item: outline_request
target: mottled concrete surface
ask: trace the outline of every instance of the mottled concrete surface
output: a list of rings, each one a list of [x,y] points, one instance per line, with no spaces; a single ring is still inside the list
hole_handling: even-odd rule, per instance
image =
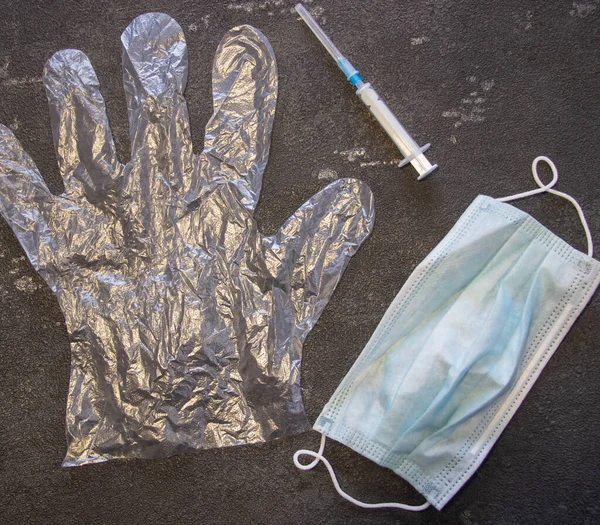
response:
[[[600,2],[594,0],[538,2],[465,0],[348,2],[315,0],[309,4],[336,43],[375,86],[420,142],[431,141],[430,158],[441,165],[437,174],[419,183],[414,171],[393,166],[399,155],[361,105],[315,39],[290,11],[294,1],[272,0],[232,3],[223,2],[98,0],[82,2],[4,0],[0,22],[0,121],[11,126],[55,192],[61,191],[41,76],[44,63],[59,48],[79,48],[88,54],[97,71],[122,160],[128,157],[127,123],[120,74],[120,34],[134,16],[153,9],[167,12],[179,21],[188,36],[190,73],[187,95],[196,147],[201,148],[203,127],[210,115],[209,74],[214,51],[225,30],[242,23],[254,24],[270,38],[278,60],[280,76],[279,99],[271,152],[257,217],[264,232],[271,233],[306,199],[336,177],[351,176],[367,181],[375,194],[377,219],[373,235],[353,259],[335,295],[304,346],[303,379],[306,407],[313,420],[364,346],[387,307],[413,268],[435,246],[478,192],[498,196],[533,188],[529,167],[534,155],[545,154],[554,159],[560,171],[559,189],[575,195],[586,212],[592,232],[600,240],[600,99]],[[598,349],[600,298],[595,296],[566,338],[482,467],[442,512],[364,511],[338,498],[323,467],[307,473],[297,472],[290,459],[296,448],[317,446],[318,435],[311,433],[258,446],[206,451],[165,460],[116,462],[69,470],[59,467],[65,451],[64,414],[69,371],[69,344],[61,313],[53,295],[29,265],[7,225],[0,220],[0,523],[457,523],[465,525],[506,523],[600,523],[600,426],[600,355]],[[327,449],[344,487],[363,500],[421,502],[421,498],[405,481],[334,442]],[[583,250],[585,239],[575,212],[566,201],[546,194],[517,204],[572,244]]]

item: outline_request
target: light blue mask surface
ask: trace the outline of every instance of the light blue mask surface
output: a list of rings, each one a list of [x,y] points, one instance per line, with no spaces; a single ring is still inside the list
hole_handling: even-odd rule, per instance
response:
[[[570,246],[527,214],[512,206],[486,196],[478,196],[444,239],[415,270],[389,308],[369,342],[322,412],[314,426],[316,430],[397,473],[419,490],[435,508],[441,509],[477,469],[509,421],[545,365],[593,294],[600,280],[600,263]]]

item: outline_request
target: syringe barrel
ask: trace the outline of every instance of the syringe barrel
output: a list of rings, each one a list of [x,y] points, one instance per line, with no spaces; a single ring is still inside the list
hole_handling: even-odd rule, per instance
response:
[[[418,145],[371,85],[370,83],[365,83],[355,91],[395,144],[405,158],[410,158],[410,162],[419,174],[419,180],[430,174],[438,166],[431,164],[422,152],[423,148]]]

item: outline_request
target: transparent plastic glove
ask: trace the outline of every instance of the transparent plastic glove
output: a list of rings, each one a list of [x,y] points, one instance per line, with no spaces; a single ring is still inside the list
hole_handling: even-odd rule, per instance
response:
[[[277,91],[277,72],[273,52],[265,36],[250,26],[236,27],[227,33],[218,48],[213,69],[214,114],[207,126],[204,151],[196,157],[192,151],[184,92],[187,73],[187,50],[181,27],[167,15],[153,13],[137,17],[122,35],[124,79],[130,121],[131,163],[122,166],[117,159],[97,78],[85,54],[74,50],[59,51],[48,62],[44,72],[58,159],[66,190],[61,196],[51,195],[34,164],[7,128],[0,128],[0,208],[35,268],[57,295],[71,339],[72,365],[67,407],[68,452],[63,465],[77,465],[116,458],[161,457],[189,450],[259,442],[308,429],[300,392],[301,345],[331,295],[349,259],[370,232],[373,222],[372,192],[357,180],[339,179],[306,202],[273,237],[262,237],[253,218],[267,159]]]

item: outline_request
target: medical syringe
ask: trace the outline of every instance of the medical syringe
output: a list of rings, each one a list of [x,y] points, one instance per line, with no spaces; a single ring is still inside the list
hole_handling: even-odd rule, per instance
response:
[[[418,180],[421,180],[434,171],[438,166],[430,163],[423,153],[430,147],[429,143],[421,147],[419,146],[381,98],[369,82],[364,82],[359,73],[352,65],[340,52],[300,2],[295,8],[299,15],[309,27],[336,62],[339,67],[353,86],[357,88],[356,93],[367,107],[395,144],[405,158],[398,166],[403,167],[410,162],[419,174]]]

